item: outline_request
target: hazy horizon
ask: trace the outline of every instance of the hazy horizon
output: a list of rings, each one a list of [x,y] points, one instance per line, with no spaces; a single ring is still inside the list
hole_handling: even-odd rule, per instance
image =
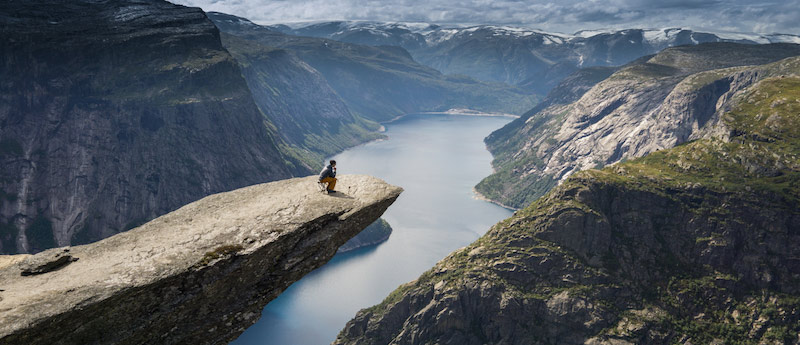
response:
[[[569,0],[560,2],[505,0],[495,1],[475,0],[456,3],[440,0],[400,0],[392,3],[374,0],[310,0],[300,1],[278,0],[172,0],[177,4],[199,7],[208,12],[215,11],[240,16],[261,24],[343,21],[404,22],[429,23],[443,25],[492,25],[521,27],[545,31],[569,34],[584,30],[607,30],[611,29],[680,27],[703,31],[769,34],[775,33],[800,34],[796,18],[800,18],[800,0],[750,2],[741,0],[709,1],[685,0],[666,0],[660,1],[638,0],[585,1]]]

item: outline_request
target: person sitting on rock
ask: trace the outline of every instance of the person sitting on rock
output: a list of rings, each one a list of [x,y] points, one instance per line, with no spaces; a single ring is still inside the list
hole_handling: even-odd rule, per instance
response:
[[[326,190],[328,194],[335,193],[334,189],[336,184],[337,179],[335,178],[336,174],[336,160],[330,160],[329,162],[330,164],[325,168],[324,168],[320,174],[319,181],[321,183],[327,183],[327,187]]]

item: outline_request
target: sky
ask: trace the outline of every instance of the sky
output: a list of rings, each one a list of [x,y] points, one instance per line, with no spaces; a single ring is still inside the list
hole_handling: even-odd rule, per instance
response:
[[[755,0],[594,0],[583,1],[577,0],[548,1],[542,0],[471,0],[467,1],[451,0],[170,0],[175,3],[199,7],[207,11],[217,11],[241,16],[261,24],[290,23],[294,22],[338,20],[402,22],[419,22],[468,25],[483,24],[517,26],[566,33],[589,29],[652,28],[681,27],[710,31],[800,34],[800,0],[767,1]]]

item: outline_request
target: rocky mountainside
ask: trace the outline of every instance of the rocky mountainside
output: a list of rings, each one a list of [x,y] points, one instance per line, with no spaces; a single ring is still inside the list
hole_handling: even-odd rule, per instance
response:
[[[328,38],[345,42],[372,45],[395,45],[407,49],[416,60],[447,74],[464,74],[480,80],[502,82],[520,86],[544,95],[563,78],[581,67],[622,65],[643,56],[656,53],[668,47],[713,42],[730,42],[754,44],[779,43],[800,43],[800,36],[783,34],[764,35],[699,32],[682,28],[583,31],[572,34],[553,33],[523,28],[484,25],[467,27],[451,27],[420,23],[339,22],[329,22],[290,26],[278,25],[270,27],[275,30],[296,35]]]
[[[525,207],[576,171],[611,164],[697,139],[716,124],[721,113],[727,111],[741,93],[760,79],[794,70],[799,58],[788,57],[800,55],[800,45],[790,44],[748,45],[729,43],[712,43],[700,45],[669,48],[656,55],[643,58],[623,67],[587,90],[586,89],[610,71],[587,71],[566,80],[564,86],[556,89],[546,101],[529,113],[487,137],[486,144],[495,157],[493,163],[495,172],[477,185],[476,189],[489,198],[514,208]]]
[[[0,253],[34,252],[53,247],[93,241],[125,230],[209,194],[311,172],[309,166],[275,133],[275,125],[257,108],[237,63],[221,45],[219,31],[200,9],[174,5],[161,0],[61,1],[46,0],[12,1],[0,3],[0,35],[2,76],[0,86]]]
[[[356,114],[375,121],[386,121],[400,115],[424,111],[441,111],[453,108],[466,108],[489,112],[522,113],[532,107],[539,99],[525,90],[504,84],[480,82],[465,76],[447,76],[434,69],[417,63],[405,49],[395,46],[370,46],[348,43],[327,39],[289,35],[251,22],[246,19],[230,15],[212,12],[208,15],[220,29],[225,33],[275,49],[286,50],[322,74],[328,83],[350,108]]]
[[[375,122],[353,114],[345,103],[328,84],[321,74],[286,50],[271,48],[253,41],[222,33],[222,44],[239,63],[244,77],[260,110],[267,115],[277,128],[277,132],[285,142],[300,150],[304,161],[314,162],[314,167],[320,169],[319,162],[347,148],[372,140],[385,137],[377,132],[379,125]]]
[[[576,101],[595,85],[607,78],[613,73],[619,69],[619,67],[608,67],[594,66],[580,69],[562,80],[555,88],[550,91],[544,99],[533,108],[505,126],[491,133],[486,141],[493,141],[499,138],[505,138],[516,135],[520,128],[525,126],[531,117],[548,108],[569,104]],[[505,147],[494,150],[502,151]]]
[[[299,178],[252,186],[206,197],[134,229],[88,245],[52,249],[35,255],[0,256],[0,344],[221,344],[230,342],[258,319],[264,306],[295,281],[332,258],[338,247],[378,218],[396,199],[403,190],[374,177],[355,175],[340,176],[340,184],[349,192],[330,195],[319,193],[315,185],[315,177]]]
[[[683,145],[609,167],[576,173],[546,196],[497,225],[475,243],[448,256],[414,282],[402,286],[378,305],[362,311],[346,325],[334,344],[788,344],[800,344],[800,164],[800,76],[796,59],[791,71],[795,76],[770,77],[750,87],[717,123],[715,134]]]

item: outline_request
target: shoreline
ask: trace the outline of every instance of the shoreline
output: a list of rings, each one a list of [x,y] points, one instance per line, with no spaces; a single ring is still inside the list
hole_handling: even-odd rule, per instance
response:
[[[519,118],[519,115],[495,112],[488,113],[470,109],[462,108],[454,108],[446,111],[434,112],[416,112],[399,115],[389,120],[381,122],[378,122],[379,126],[374,132],[380,134],[384,137],[377,138],[367,141],[345,148],[341,151],[329,156],[325,161],[345,151],[364,145],[385,140],[389,140],[389,136],[385,134],[386,130],[387,130],[385,125],[396,121],[408,115],[418,114],[425,115],[444,115],[467,116],[490,117],[500,117]],[[513,209],[498,203],[502,207],[514,210]]]
[[[388,124],[398,120],[408,115],[418,114],[425,115],[444,115],[467,116],[492,117],[502,117],[519,118],[520,115],[496,112],[483,112],[475,110],[463,108],[455,108],[444,111],[418,112],[409,113],[397,116],[387,121],[379,122],[381,124]]]
[[[478,200],[485,201],[496,205],[511,211],[515,212],[519,210],[520,209],[509,206],[497,201],[490,199],[481,193],[477,191],[475,187],[472,188],[473,193],[473,197]]]
[[[336,254],[346,253],[365,248],[382,244],[387,241],[391,237],[391,232],[385,236],[376,240],[359,244],[351,247],[345,247],[346,244],[338,248]]]
[[[387,121],[381,122],[381,129],[385,130],[384,124],[388,124],[398,120],[408,115],[418,114],[427,115],[445,115],[468,116],[497,117],[506,117],[517,118],[521,117],[518,115],[502,113],[487,113],[469,109],[450,109],[450,110],[439,112],[418,112],[405,114],[397,116]],[[478,192],[476,188],[472,186],[473,197],[474,199],[491,203],[513,212],[520,210],[518,209],[504,204],[498,201],[493,200]],[[377,141],[388,140],[388,135],[387,138],[377,139],[372,141]],[[497,170],[492,166],[493,174]],[[491,153],[486,146],[487,151]],[[494,158],[493,153],[492,156]]]
[[[389,139],[388,135],[382,133],[386,132],[385,131],[385,127],[384,130],[376,133],[380,133],[384,136],[383,137],[377,138],[362,142],[352,146],[344,148],[344,149],[329,156],[322,161],[326,162],[336,156],[344,152],[355,148],[373,143],[378,142],[384,141]]]
[[[519,115],[497,112],[484,112],[470,109],[462,108],[455,108],[444,111],[430,112],[420,112],[420,114],[445,114],[449,115],[470,116],[498,117],[504,117],[519,118]]]

